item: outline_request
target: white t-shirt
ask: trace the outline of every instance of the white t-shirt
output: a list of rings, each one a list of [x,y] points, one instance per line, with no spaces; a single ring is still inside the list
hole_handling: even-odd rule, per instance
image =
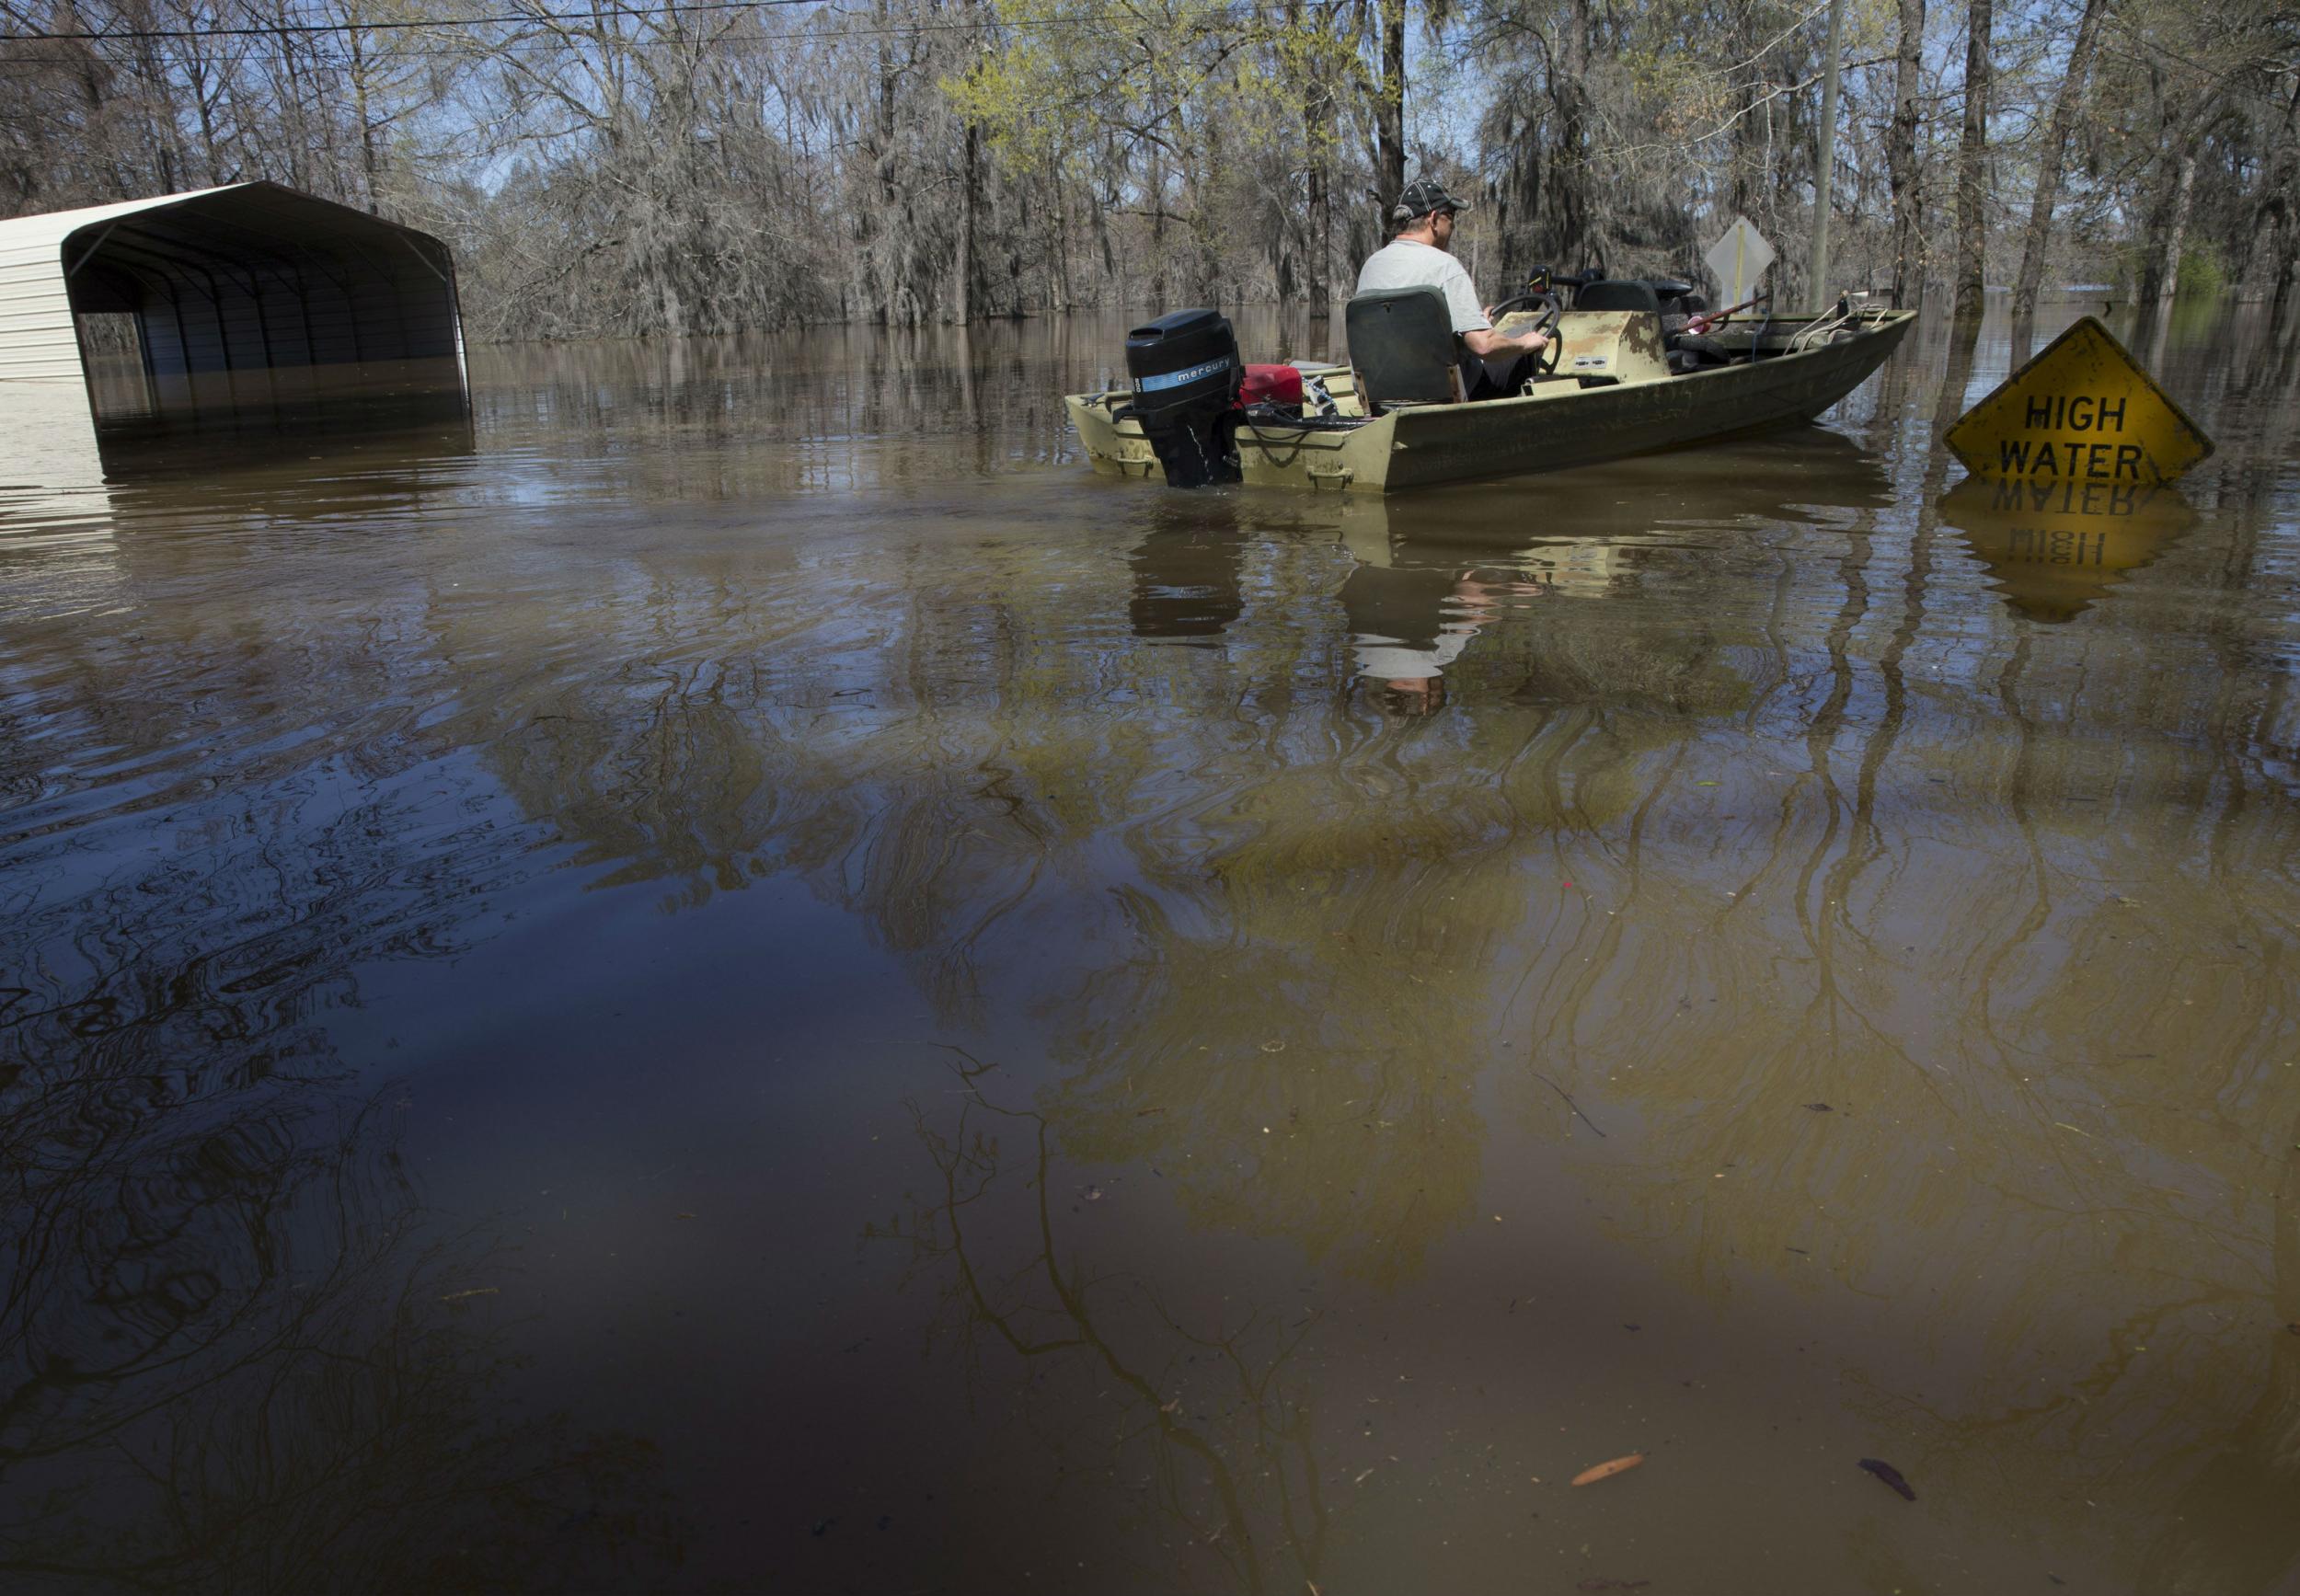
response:
[[[1377,681],[1427,680],[1441,677],[1479,630],[1474,624],[1449,621],[1433,644],[1416,644],[1374,633],[1360,633],[1353,636],[1353,649],[1360,675]]]
[[[1357,293],[1435,284],[1444,291],[1455,333],[1489,329],[1491,324],[1485,316],[1468,273],[1450,253],[1427,244],[1400,238],[1375,252],[1364,262],[1357,285]]]

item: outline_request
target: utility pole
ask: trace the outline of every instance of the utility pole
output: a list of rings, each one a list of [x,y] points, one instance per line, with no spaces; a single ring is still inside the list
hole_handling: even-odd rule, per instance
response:
[[[1829,238],[1838,98],[1841,29],[1844,0],[1831,0],[1823,108],[1819,137],[1815,213],[1811,258],[1810,290],[1815,313],[1824,311],[1830,303],[1828,293]]]

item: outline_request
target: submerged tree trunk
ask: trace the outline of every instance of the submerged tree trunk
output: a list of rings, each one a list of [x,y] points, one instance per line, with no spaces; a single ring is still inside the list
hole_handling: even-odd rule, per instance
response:
[[[2182,257],[2192,207],[2196,162],[2192,144],[2185,144],[2179,156],[2175,177],[2168,223],[2162,233],[2162,252],[2153,274],[2156,288],[2152,297],[2163,303],[2177,298]]]
[[[1332,204],[1335,104],[1331,86],[1321,78],[1313,81],[1304,105],[1303,121],[1306,154],[1305,184],[1306,214],[1305,220],[1305,296],[1314,314],[1322,314],[1331,301]]]
[[[1552,77],[1552,96],[1557,110],[1558,137],[1548,164],[1553,214],[1549,228],[1557,240],[1556,256],[1562,261],[1590,262],[1593,252],[1600,262],[1606,259],[1615,233],[1600,221],[1593,194],[1593,171],[1589,156],[1591,100],[1588,89],[1593,62],[1594,17],[1590,0],[1574,0],[1565,22],[1564,70]]]
[[[2066,148],[2085,86],[2106,0],[2086,0],[2047,132],[2013,297],[2013,312],[2016,316],[2032,315],[2040,289],[2054,210],[2060,195]]]
[[[379,214],[381,164],[375,138],[375,125],[369,99],[369,63],[366,59],[359,29],[355,26],[348,30],[348,67],[353,91],[353,108],[361,146],[365,208],[370,214]]]
[[[1406,89],[1405,47],[1407,14],[1406,0],[1382,0],[1380,13],[1382,66],[1378,104],[1376,109],[1377,187],[1383,206],[1394,205],[1405,186],[1404,110]]]
[[[1984,308],[1985,293],[1987,111],[1992,73],[1990,51],[1994,0],[1970,0],[1964,95],[1964,111],[1957,176],[1957,264],[1954,309],[1958,318],[1978,316]]]
[[[2265,294],[2277,308],[2283,304],[2300,269],[2300,81],[2295,81],[2267,161],[2252,218],[2250,245],[2244,259],[2242,284],[2256,294],[2261,292],[2261,277],[2269,277]]]
[[[1308,214],[1305,228],[1306,299],[1313,311],[1322,311],[1331,301],[1330,254],[1330,207],[1323,155],[1314,156],[1307,173]]]
[[[975,300],[978,214],[980,195],[979,128],[970,121],[965,131],[960,178],[960,210],[956,260],[956,285],[953,299],[954,320],[962,327],[970,322],[978,310]]]

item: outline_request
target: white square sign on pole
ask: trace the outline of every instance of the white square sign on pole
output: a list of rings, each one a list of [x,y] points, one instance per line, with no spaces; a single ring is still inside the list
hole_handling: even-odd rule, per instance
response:
[[[1775,251],[1751,223],[1738,214],[1721,237],[1706,252],[1704,258],[1718,281],[1719,295],[1715,308],[1721,309],[1740,305],[1754,295],[1759,278],[1775,259]]]

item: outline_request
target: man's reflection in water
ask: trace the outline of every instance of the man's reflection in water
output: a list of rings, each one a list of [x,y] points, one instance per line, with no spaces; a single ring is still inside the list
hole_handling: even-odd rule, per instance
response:
[[[1433,714],[1448,701],[1444,672],[1496,613],[1492,585],[1447,568],[1394,568],[1361,563],[1346,579],[1340,595],[1351,637],[1357,680],[1384,711],[1409,717]],[[1511,584],[1533,592],[1530,584]]]
[[[1579,541],[1538,544],[1499,557],[1494,550],[1432,545],[1408,549],[1383,536],[1352,535],[1349,546],[1357,562],[1339,593],[1351,643],[1356,679],[1374,702],[1386,712],[1411,717],[1434,713],[1448,702],[1447,673],[1477,637],[1510,609],[1573,591],[1596,595],[1609,590],[1613,577],[1610,545]]]

